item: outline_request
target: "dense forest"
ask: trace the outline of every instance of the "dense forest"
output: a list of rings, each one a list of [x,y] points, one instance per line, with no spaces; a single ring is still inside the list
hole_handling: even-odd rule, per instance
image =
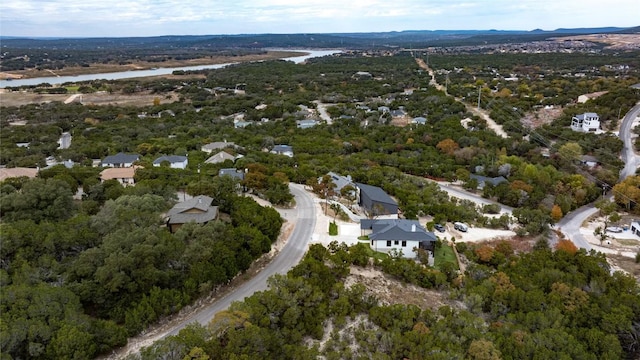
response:
[[[253,260],[268,251],[280,232],[282,221],[279,214],[272,208],[263,208],[250,198],[234,195],[235,184],[226,177],[211,185],[217,190],[216,203],[227,216],[222,220],[203,225],[187,223],[172,234],[163,225],[162,213],[172,204],[144,186],[124,189],[116,196],[117,186],[104,183],[102,196],[89,195],[93,200],[100,199],[99,210],[95,215],[90,215],[74,204],[69,184],[60,178],[36,179],[3,184],[0,205],[3,211],[1,258],[2,301],[0,311],[2,315],[2,352],[16,358],[90,358],[113,347],[125,345],[128,336],[136,334],[163,316],[174,313],[200,296],[210,293],[249,267]]]
[[[629,86],[640,82],[637,53],[615,57],[593,54],[579,78],[566,71],[581,60],[573,54],[485,55],[475,57],[431,56],[429,61],[446,92],[430,85],[430,76],[408,52],[374,57],[354,53],[315,59],[303,65],[277,60],[185,74],[176,79],[99,80],[59,87],[71,91],[118,93],[123,95],[154,94],[159,99],[174,93],[180,100],[169,104],[156,101],[143,107],[55,102],[3,108],[0,114],[0,164],[9,167],[40,167],[37,179],[12,178],[0,183],[0,292],[0,346],[13,358],[90,358],[124,344],[128,338],[231,280],[272,247],[283,221],[274,209],[262,207],[241,192],[245,191],[286,207],[294,202],[287,183],[313,184],[329,170],[352,176],[355,181],[381,187],[398,200],[404,217],[430,216],[436,221],[465,221],[478,226],[515,227],[519,236],[546,234],[549,225],[567,213],[598,198],[604,188],[617,182],[621,141],[610,133],[579,134],[567,129],[572,114],[597,110],[606,129],[614,129],[618,114],[627,112],[640,98],[639,92]],[[288,275],[271,279],[271,290],[258,294],[215,318],[210,328],[193,327],[146,350],[140,356],[153,359],[159,354],[206,356],[214,358],[306,358],[322,354],[328,358],[632,358],[638,355],[639,300],[637,284],[630,277],[610,272],[603,256],[564,247],[554,252],[542,244],[533,253],[516,253],[505,246],[488,249],[460,249],[473,264],[463,278],[403,259],[390,258],[373,261],[362,246],[346,249],[338,245],[329,249],[313,246],[304,261]],[[373,266],[408,283],[445,292],[454,300],[451,306],[429,310],[406,304],[381,304],[361,286],[343,286],[351,266]],[[170,234],[161,217],[177,200],[178,189],[192,195],[209,194],[225,216],[204,226],[189,224]],[[513,217],[487,217],[475,204],[450,198],[428,179],[456,181],[486,197],[516,208]],[[135,187],[124,187],[114,180],[101,182],[94,161],[119,152],[140,154]],[[481,104],[508,131],[510,138],[500,137],[453,95],[473,103],[480,87]],[[536,130],[518,125],[522,117],[546,105],[562,106],[561,116]],[[203,144],[224,140],[239,145],[225,150],[238,159],[207,165]],[[188,154],[189,164],[185,170],[151,166],[158,156]],[[220,168],[246,169],[246,178],[241,184],[217,175]],[[481,189],[470,175],[502,176],[508,181]],[[574,98],[586,91],[609,91],[599,98],[577,105]],[[268,153],[277,144],[292,145],[295,155],[290,157]],[[582,154],[595,156],[602,165],[592,170],[580,162]],[[57,139],[65,131],[74,137],[68,149],[58,149]],[[308,129],[297,128],[296,120],[319,119],[320,124]],[[47,166],[47,159],[72,160],[77,166]],[[57,87],[39,86],[13,90],[54,92]],[[319,106],[325,106],[331,121],[318,118]],[[239,118],[251,124],[243,128],[234,126]],[[425,117],[425,124],[410,123],[414,117]],[[503,80],[518,75],[519,82]],[[82,198],[73,197],[81,186]],[[330,323],[336,332],[324,329]]]

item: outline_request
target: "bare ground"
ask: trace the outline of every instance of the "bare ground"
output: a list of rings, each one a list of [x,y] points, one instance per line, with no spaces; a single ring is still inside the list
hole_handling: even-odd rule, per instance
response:
[[[67,103],[78,102],[87,105],[111,105],[134,106],[150,106],[154,104],[154,100],[157,98],[161,104],[174,102],[178,100],[178,95],[172,92],[165,94],[153,94],[150,92],[141,92],[133,94],[127,94],[100,92],[85,94],[39,94],[31,92],[12,92],[2,91],[0,94],[0,106],[20,106],[35,103],[64,102],[73,97],[73,100]]]
[[[346,287],[359,283],[365,286],[369,294],[375,295],[381,304],[389,305],[392,304],[413,304],[423,309],[427,309],[435,310],[444,305],[452,305],[445,292],[426,289],[410,284],[404,284],[378,270],[371,267],[364,268],[355,266],[351,266],[350,275],[345,279],[344,283]]]
[[[552,123],[556,119],[560,117],[563,113],[563,109],[560,107],[555,107],[551,108],[542,108],[536,111],[530,112],[525,115],[521,122],[524,126],[530,129],[535,129],[543,125]]]
[[[590,34],[588,35],[580,35],[564,37],[552,38],[557,41],[574,40],[579,40],[588,41],[607,44],[606,48],[611,49],[629,50],[634,49],[640,49],[640,34]]]

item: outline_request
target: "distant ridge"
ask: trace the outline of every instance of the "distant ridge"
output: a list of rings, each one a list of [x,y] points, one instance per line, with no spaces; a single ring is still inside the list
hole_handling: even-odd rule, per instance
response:
[[[287,34],[246,34],[224,35],[171,35],[148,37],[121,37],[71,38],[0,36],[4,48],[27,48],[84,49],[101,49],[146,48],[171,46],[177,48],[202,47],[213,49],[240,48],[251,49],[274,48],[372,48],[421,46],[468,45],[485,43],[529,41],[540,40],[556,36],[616,33],[640,33],[640,26],[630,28],[612,27],[584,28],[561,28],[547,31],[542,29],[526,30],[411,30],[384,32],[346,33],[309,33]]]

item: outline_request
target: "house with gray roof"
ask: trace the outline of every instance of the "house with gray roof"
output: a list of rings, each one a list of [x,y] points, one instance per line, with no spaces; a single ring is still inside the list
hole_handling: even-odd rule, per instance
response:
[[[200,224],[205,224],[218,218],[218,206],[212,206],[213,199],[211,197],[204,195],[200,195],[188,200],[177,204],[167,212],[166,219],[167,226],[172,233],[176,231],[182,225],[189,222],[194,222]]]
[[[297,120],[296,122],[297,128],[302,129],[307,129],[315,126],[319,124],[320,123],[316,120],[310,119],[306,119],[304,120]]]
[[[407,114],[403,108],[402,107],[398,109],[391,110],[390,113],[392,117],[397,118],[405,117]]]
[[[165,156],[158,157],[153,163],[153,167],[159,167],[164,162],[168,162],[170,167],[174,169],[185,169],[188,164],[188,157],[184,156],[173,155]]]
[[[140,160],[140,155],[136,154],[126,154],[121,152],[117,154],[105,157],[100,163],[100,166],[105,167],[112,167],[116,168],[125,167],[132,167],[134,162]]]
[[[242,181],[244,180],[245,175],[244,171],[236,169],[237,168],[223,168],[225,169],[220,169],[218,175],[221,176],[230,176],[235,179]]]
[[[598,164],[599,163],[597,158],[593,156],[589,155],[583,155],[580,160],[580,163],[590,168],[593,168],[597,166]]]
[[[470,179],[474,179],[477,180],[478,184],[478,189],[482,189],[484,188],[486,184],[490,184],[495,187],[496,186],[500,184],[500,183],[507,182],[508,180],[502,176],[494,177],[488,177],[475,174],[470,174]]]
[[[398,203],[393,199],[382,189],[378,187],[360,183],[355,183],[357,191],[358,203],[363,209],[373,216],[376,217],[384,216],[386,218],[393,218],[397,219],[398,213]]]
[[[336,185],[335,190],[336,192],[340,192],[341,189],[348,185],[351,185],[355,187],[355,186],[350,175],[347,175],[346,177],[333,172],[330,172],[326,174],[330,176],[332,182]],[[318,182],[322,181],[322,177],[320,177]]]
[[[204,145],[201,147],[201,151],[205,152],[209,154],[216,150],[222,150],[222,149],[230,147],[235,148],[236,146],[234,142],[229,142],[225,141],[221,141],[209,143]]]
[[[368,235],[371,248],[375,251],[388,253],[392,251],[401,251],[404,258],[416,258],[415,248],[427,250],[433,252],[435,243],[438,240],[434,233],[427,231],[417,220],[397,219],[362,219],[360,223],[362,235]]]
[[[293,157],[293,150],[292,146],[288,145],[275,145],[271,151],[270,152],[274,154],[284,155],[289,157]]]
[[[424,117],[416,117],[412,119],[411,123],[414,124],[421,125],[425,125],[427,121],[428,120]]]
[[[227,160],[234,161],[235,161],[236,158],[232,155],[224,151],[221,151],[213,155],[207,159],[205,161],[206,164],[216,164],[221,163]]]
[[[58,148],[56,149],[67,149],[70,147],[72,138],[71,134],[68,132],[63,132],[60,137],[58,141]]]
[[[238,129],[239,128],[244,128],[248,126],[253,124],[255,122],[249,121],[240,120],[238,121],[234,121],[234,128]]]

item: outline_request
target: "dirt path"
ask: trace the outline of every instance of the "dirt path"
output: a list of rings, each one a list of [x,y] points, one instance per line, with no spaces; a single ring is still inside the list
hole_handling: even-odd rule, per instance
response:
[[[461,101],[462,100],[458,98],[454,98],[458,101],[463,103],[468,111],[474,114],[486,121],[488,127],[494,131],[498,135],[504,138],[508,138],[508,134],[504,130],[502,126],[498,124],[492,119],[490,117],[486,111],[482,109],[479,109]],[[416,58],[416,61],[419,67],[427,71],[431,77],[430,83],[429,84],[436,87],[439,90],[447,93],[446,88],[442,85],[436,82],[435,77],[434,71],[425,63],[423,59]]]
[[[70,96],[64,101],[64,104],[68,104],[74,102],[77,98],[82,96],[82,94],[74,94]]]
[[[486,110],[476,108],[466,103],[465,104],[466,110],[478,116],[486,121],[488,127],[494,131],[495,133],[503,138],[508,138],[508,134],[504,130],[502,126],[498,124],[492,119],[489,116]],[[460,100],[456,98],[456,100]]]

